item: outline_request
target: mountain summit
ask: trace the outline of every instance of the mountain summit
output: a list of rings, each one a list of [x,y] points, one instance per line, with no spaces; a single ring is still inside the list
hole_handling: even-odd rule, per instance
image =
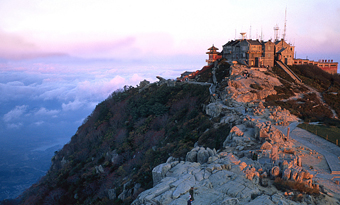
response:
[[[223,59],[218,59],[193,77],[182,82],[163,79],[159,76],[159,82],[153,83],[142,81],[138,87],[125,86],[123,90],[115,92],[96,107],[92,114],[85,120],[69,143],[56,153],[52,160],[51,168],[44,177],[21,195],[17,200],[21,204],[185,204],[189,198],[191,187],[193,187],[194,204],[294,204],[302,202],[310,204],[336,204],[340,195],[340,191],[330,173],[340,171],[329,159],[337,159],[339,148],[331,143],[332,150],[327,148],[319,149],[315,135],[308,139],[296,125],[305,121],[321,121],[340,127],[337,117],[340,112],[338,104],[340,85],[339,75],[332,75],[312,66],[295,66],[289,67],[303,82],[297,82],[279,68],[253,68],[235,63],[231,65]]]

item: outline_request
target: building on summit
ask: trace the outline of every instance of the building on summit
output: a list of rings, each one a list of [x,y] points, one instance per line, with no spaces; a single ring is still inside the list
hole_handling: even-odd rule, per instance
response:
[[[294,59],[294,65],[307,65],[305,64],[315,65],[322,69],[323,70],[331,74],[336,74],[337,72],[338,66],[338,62],[333,62],[333,60],[324,60],[314,61],[307,59]]]
[[[237,61],[242,64],[252,67],[274,67],[275,60],[279,60],[283,62],[288,65],[293,65],[294,59],[294,46],[285,42],[284,40],[273,42],[270,40],[266,42],[257,40],[247,39],[245,37],[245,33],[241,33],[243,37],[242,39],[233,40],[223,45],[222,56],[229,61]]]
[[[295,48],[296,47],[286,42],[283,38],[282,40],[277,39],[272,42],[271,40],[265,41],[260,40],[246,39],[245,36],[246,33],[241,33],[243,39],[232,40],[223,45],[223,49],[221,53],[223,58],[230,62],[236,61],[241,64],[244,64],[250,67],[273,67],[275,63],[286,66],[306,64],[316,65],[323,70],[329,73],[333,74],[337,73],[338,63],[331,60],[320,60],[317,62],[311,61],[307,59],[294,59]],[[209,65],[209,61],[207,60],[207,61]],[[210,54],[209,59],[210,61]]]

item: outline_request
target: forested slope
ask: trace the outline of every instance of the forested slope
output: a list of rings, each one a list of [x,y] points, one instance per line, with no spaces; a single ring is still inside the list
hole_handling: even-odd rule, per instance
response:
[[[152,181],[151,170],[157,165],[167,160],[170,156],[183,159],[188,151],[192,149],[197,141],[203,146],[219,149],[224,139],[229,134],[229,126],[223,126],[217,129],[211,129],[212,123],[202,110],[203,106],[209,102],[209,86],[186,84],[169,87],[164,84],[160,86],[154,84],[140,93],[138,88],[130,87],[121,92],[114,92],[108,99],[97,105],[93,112],[80,127],[69,143],[65,145],[63,149],[56,153],[52,160],[52,165],[47,175],[25,192],[20,199],[22,204],[113,204],[128,204],[142,191],[152,187]]]

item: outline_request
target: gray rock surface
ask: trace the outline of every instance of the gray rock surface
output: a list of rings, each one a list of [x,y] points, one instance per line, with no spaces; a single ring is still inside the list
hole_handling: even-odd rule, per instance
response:
[[[189,191],[191,187],[195,187],[194,196],[195,199],[194,204],[246,204],[252,199],[252,195],[258,195],[261,193],[258,187],[258,182],[254,183],[255,177],[259,182],[259,174],[255,168],[244,168],[251,166],[244,161],[247,161],[250,165],[252,161],[242,157],[243,161],[239,160],[236,156],[230,153],[222,152],[215,156],[213,149],[212,151],[202,148],[195,148],[190,152],[205,151],[204,153],[209,153],[218,158],[210,163],[199,163],[186,161],[166,163],[160,165],[154,168],[153,176],[159,181],[154,187],[141,193],[133,203],[133,205],[152,204],[185,204],[189,197]],[[256,198],[253,203],[262,204],[275,204],[271,200],[269,196],[264,195]],[[247,173],[252,175],[251,180],[247,178]],[[289,204],[287,199],[281,199]],[[230,166],[231,170],[225,169]],[[255,162],[251,164],[256,164]]]

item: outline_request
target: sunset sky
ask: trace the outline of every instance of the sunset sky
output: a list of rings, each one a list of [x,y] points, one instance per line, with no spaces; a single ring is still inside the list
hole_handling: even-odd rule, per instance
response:
[[[297,56],[303,58],[310,55],[314,60],[331,57],[338,61],[340,60],[340,2],[336,0],[292,0],[284,1],[262,0],[257,1],[249,0],[243,0],[189,1],[178,0],[168,1],[151,0],[137,1],[95,0],[51,0],[47,1],[35,0],[1,0],[0,5],[0,58],[9,59],[17,59],[67,55],[85,58],[113,58],[133,60],[145,58],[149,59],[183,55],[190,56],[202,56],[207,48],[213,44],[219,48],[229,40],[235,38],[235,29],[239,39],[239,32],[246,32],[254,39],[262,33],[265,41],[274,37],[273,27],[278,24],[282,36],[284,24],[285,11],[287,7],[287,40],[296,46]]]

